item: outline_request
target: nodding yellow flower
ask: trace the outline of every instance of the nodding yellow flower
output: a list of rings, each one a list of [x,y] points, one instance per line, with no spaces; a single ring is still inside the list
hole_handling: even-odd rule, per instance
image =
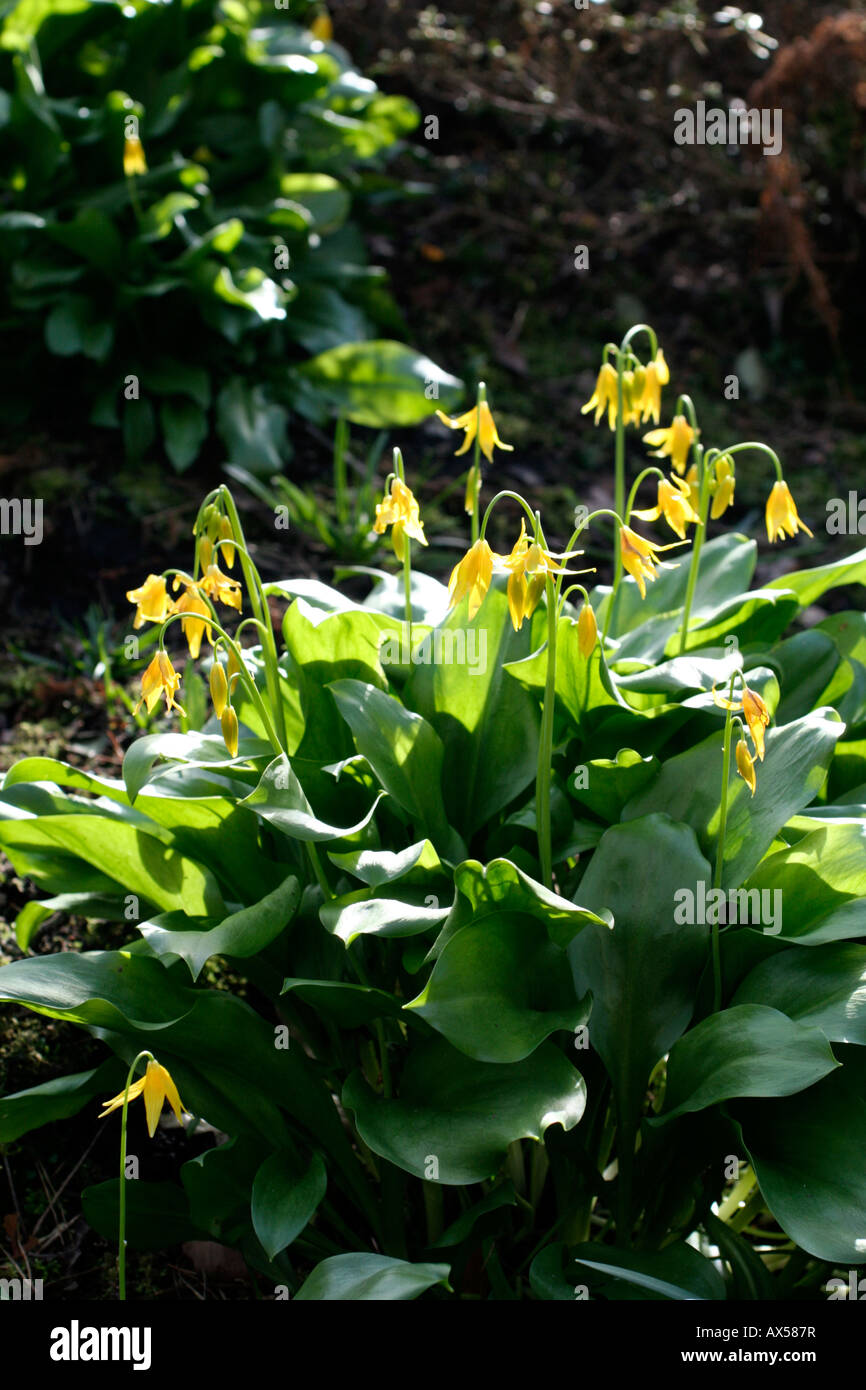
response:
[[[314,19],[310,26],[310,33],[316,38],[325,42],[331,40],[333,36],[333,27],[331,19],[327,12],[323,12]]]
[[[652,446],[656,458],[670,457],[674,469],[681,475],[685,473],[689,450],[695,437],[695,432],[684,415],[675,415],[669,427],[653,430],[643,436],[644,442]]]
[[[766,505],[766,522],[768,537],[771,542],[788,537],[793,538],[798,530],[802,530],[811,537],[813,533],[800,519],[792,496],[786,482],[779,479],[773,486]]]
[[[765,702],[757,693],[750,689],[742,676],[742,693],[739,699],[733,700],[719,695],[714,686],[713,695],[715,704],[725,709],[743,713],[750,735],[755,746],[757,758],[763,762],[765,754],[765,740],[764,729],[769,725],[770,715]]]
[[[657,566],[661,563],[658,559],[658,554],[662,551],[677,547],[682,542],[675,542],[668,545],[659,545],[640,536],[627,525],[622,525],[620,529],[620,550],[623,566],[637,583],[642,599],[646,597],[646,580],[653,581],[657,578]]]
[[[492,578],[494,559],[494,554],[486,540],[479,538],[452,571],[448,584],[449,600],[449,608],[455,607],[468,595],[468,614],[470,622],[474,619],[488,591]]]
[[[420,517],[419,505],[410,488],[398,477],[394,477],[391,483],[390,490],[386,492],[382,502],[377,504],[373,529],[376,534],[384,534],[388,525],[392,526],[392,544],[397,558],[403,561],[405,550],[405,537],[408,536],[423,545],[428,544]]]
[[[623,371],[623,415],[624,425],[638,424],[640,420],[641,404],[645,379],[645,371],[638,363],[638,367]]]
[[[209,679],[209,686],[215,714],[220,719],[228,703],[228,685],[225,671],[215,654],[211,669]]]
[[[735,478],[731,459],[727,456],[723,456],[716,461],[714,470],[713,499],[711,507],[711,517],[718,520],[733,502],[735,487]]]
[[[658,425],[661,408],[661,387],[667,384],[670,378],[669,369],[660,348],[654,360],[647,365],[644,376],[643,389],[640,402],[642,422],[652,419]]]
[[[201,591],[240,612],[242,604],[241,586],[238,581],[224,574],[216,563],[210,563],[205,570],[199,584]]]
[[[180,1124],[184,1108],[176,1086],[168,1070],[151,1058],[147,1064],[145,1075],[129,1087],[128,1096],[129,1102],[143,1095],[146,1112],[148,1132],[151,1138],[154,1136],[161,1111],[166,1098]],[[105,1103],[99,1119],[105,1118],[109,1113],[123,1106],[126,1092],[122,1092]]]
[[[232,758],[237,757],[238,747],[238,723],[237,716],[232,706],[226,705],[221,716],[221,730],[227,750]]]
[[[763,762],[765,754],[765,745],[764,730],[770,721],[770,715],[766,705],[760,696],[749,688],[743,681],[742,710],[759,758]]]
[[[136,631],[146,622],[162,623],[172,610],[172,602],[168,595],[164,577],[150,574],[138,589],[127,591],[126,596],[128,600],[136,605],[137,609],[133,624]]]
[[[607,408],[609,429],[615,429],[618,408],[617,385],[617,372],[611,364],[605,360],[600,367],[592,397],[581,408],[581,413],[586,414],[593,410],[595,411],[594,425],[598,424],[603,413]]]
[[[544,591],[546,575],[562,568],[558,561],[536,541],[530,542],[525,529],[525,520],[521,518],[521,532],[509,556],[501,558],[501,563],[509,572],[507,587],[507,601],[514,629],[519,632],[525,619],[532,616]]]
[[[754,796],[756,789],[756,783],[755,760],[750,753],[744,740],[740,739],[736,746],[735,754],[738,773],[748,785],[752,796]]]
[[[211,611],[202,597],[198,586],[191,581],[184,581],[177,577],[174,584],[175,590],[183,581],[185,585],[185,592],[174,604],[174,613],[183,615],[181,625],[193,660],[198,660],[202,639],[206,632],[208,642],[213,645],[213,635],[210,623]]]
[[[142,143],[138,136],[127,136],[124,141],[123,156],[123,172],[126,177],[145,174],[148,168]]]
[[[584,658],[589,658],[594,650],[597,642],[598,634],[597,623],[593,607],[586,601],[582,607],[578,619],[578,641],[579,649]]]
[[[513,451],[513,446],[504,443],[500,438],[488,403],[485,398],[475,407],[453,419],[443,412],[436,410],[437,417],[447,426],[452,429],[462,429],[466,432],[463,443],[454,456],[460,456],[468,451],[478,434],[481,451],[488,461],[492,463],[494,446],[506,451]]]
[[[631,515],[647,521],[657,520],[662,514],[672,529],[681,539],[685,539],[685,527],[689,524],[699,524],[700,518],[691,503],[691,490],[688,483],[675,476],[670,479],[659,479],[657,507],[650,509],[634,510]]]
[[[685,482],[688,484],[691,504],[697,514],[700,510],[700,495],[699,474],[697,464],[692,464],[689,468],[685,476]]]
[[[174,698],[180,684],[180,676],[176,673],[165,650],[160,650],[150,663],[143,674],[141,682],[142,695],[134,709],[135,714],[143,703],[151,714],[159,701],[160,696],[164,694],[166,703],[166,712],[176,709],[182,714],[186,713]]]
[[[235,559],[234,532],[229,518],[224,516],[221,520],[219,526],[219,538],[223,543],[220,547],[220,554],[224,557],[226,564],[229,569],[233,568]]]

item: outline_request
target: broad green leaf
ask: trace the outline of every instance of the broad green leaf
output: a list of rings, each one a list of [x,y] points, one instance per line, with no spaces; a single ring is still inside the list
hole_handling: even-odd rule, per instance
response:
[[[123,779],[130,801],[134,801],[148,781],[167,770],[163,767],[157,767],[158,760],[163,758],[188,764],[194,767],[205,767],[213,770],[232,767],[233,761],[227,753],[224,741],[220,736],[195,733],[186,734],[170,732],[143,736],[132,743],[124,756]],[[263,740],[257,740],[248,751],[248,757],[272,754],[272,746]],[[245,747],[242,740],[241,751]]]
[[[444,750],[439,736],[423,717],[404,708],[398,700],[369,684],[343,679],[328,686],[343,717],[351,729],[358,751],[366,757],[383,787],[408,814],[416,825],[427,833],[442,854],[456,848],[455,838],[444,809],[441,790]]]
[[[572,798],[594,815],[610,824],[617,822],[627,802],[655,780],[660,770],[660,763],[656,757],[642,757],[634,749],[626,748],[618,751],[615,759],[592,759],[583,767],[576,769],[569,781],[569,790]]]
[[[126,1182],[126,1240],[133,1249],[154,1250],[179,1244],[200,1235],[191,1220],[186,1196],[182,1188],[171,1182],[154,1182],[141,1179]],[[83,1189],[81,1198],[84,1220],[106,1240],[116,1245],[119,1237],[119,1179],[115,1178]]]
[[[348,982],[297,978],[290,977],[285,980],[281,993],[295,995],[319,1014],[329,1018],[341,1028],[350,1029],[357,1028],[377,1018],[399,1015],[402,1006],[399,998],[384,991]]]
[[[347,343],[322,353],[298,369],[297,376],[308,386],[312,386],[335,414],[342,414],[353,423],[374,428],[406,427],[420,423],[438,408],[448,410],[458,402],[462,389],[462,382],[410,347],[396,341],[377,340],[360,343]]]
[[[267,765],[256,788],[241,804],[291,838],[316,842],[342,839],[356,834],[370,822],[380,798],[376,799],[364,817],[356,824],[346,827],[340,827],[329,824],[316,816],[287,757],[282,755]]]
[[[775,1008],[752,1002],[740,1002],[706,1018],[673,1044],[668,1060],[664,1120],[740,1096],[786,1096],[806,1089],[838,1066],[821,1029],[796,1023]]]
[[[517,1206],[517,1199],[513,1185],[510,1180],[498,1185],[487,1195],[462,1212],[460,1216],[429,1247],[435,1250],[449,1248],[463,1244],[472,1234],[480,1222],[494,1212],[501,1212],[503,1208]]]
[[[559,1123],[568,1131],[578,1123],[584,1111],[586,1092],[580,1073],[553,1044],[544,1043],[526,1060],[505,1065],[473,1061],[451,1047],[445,1039],[436,1039],[412,1050],[401,1077],[399,1098],[388,1100],[375,1096],[359,1072],[351,1074],[343,1089],[343,1105],[354,1112],[359,1133],[373,1151],[413,1175],[453,1186],[484,1180],[499,1170],[510,1143],[519,1138],[541,1139],[548,1126]]]
[[[619,709],[632,715],[608,669],[600,642],[587,659],[580,651],[577,621],[566,616],[559,619],[557,630],[557,654],[555,680],[556,701],[586,738],[592,736],[610,713]],[[547,645],[522,660],[511,660],[506,668],[508,675],[528,689],[543,695],[547,673]],[[636,712],[633,716],[636,724],[640,717]]]
[[[576,1266],[605,1274],[639,1288],[646,1289],[666,1299],[681,1301],[708,1300],[723,1300],[727,1297],[724,1282],[712,1263],[686,1243],[677,1243],[657,1252],[643,1253],[616,1250],[587,1242],[569,1251]]]
[[[244,959],[255,956],[283,932],[295,913],[301,897],[300,884],[295,877],[289,876],[278,887],[250,906],[228,916],[218,925],[201,925],[197,928],[181,914],[167,914],[139,924],[139,931],[157,955],[175,955],[187,962],[193,981],[197,979],[204,965],[212,956],[222,955]]]
[[[527,915],[504,911],[465,926],[449,938],[423,991],[405,1006],[422,1017],[461,1052],[481,1062],[518,1062],[530,1055],[547,1036],[560,1029],[572,1032],[589,1018],[589,999],[577,1000],[565,950],[551,941],[543,923]]]
[[[120,1065],[113,1057],[92,1070],[57,1078],[25,1090],[0,1097],[0,1144],[8,1145],[32,1130],[77,1114],[87,1103],[95,1098],[106,1099],[123,1087],[125,1078]]]
[[[432,959],[438,958],[453,935],[468,924],[496,920],[504,913],[525,915],[542,923],[552,943],[564,948],[587,923],[606,924],[602,918],[540,884],[507,859],[495,859],[485,866],[475,860],[468,860],[459,865],[455,873],[457,896],[448,921],[430,953]]]
[[[786,573],[777,579],[770,581],[767,587],[788,590],[795,594],[801,608],[807,608],[830,589],[850,584],[866,585],[866,548],[846,558],[816,568]]]
[[[780,728],[767,730],[765,762],[757,764],[757,788],[755,796],[731,768],[722,886],[738,887],[756,867],[786,821],[811,803],[822,785],[836,741],[845,730],[833,709],[821,709]],[[652,811],[660,811],[694,828],[704,854],[715,857],[720,811],[722,733],[714,734],[681,754],[667,760],[652,786],[629,801],[622,812],[624,821],[643,816]]]
[[[539,716],[537,699],[503,671],[503,665],[530,651],[530,624],[516,634],[510,619],[502,581],[495,582],[474,622],[468,623],[466,604],[459,606],[427,639],[433,658],[429,665],[417,665],[402,696],[408,707],[419,712],[439,735],[444,749],[443,790],[448,819],[467,839],[525,789],[536,776]]]
[[[401,879],[407,883],[424,882],[443,873],[441,862],[430,840],[421,840],[401,851],[380,850],[361,850],[344,853],[328,852],[329,859],[338,867],[358,878],[372,887],[378,887]]]
[[[0,999],[22,1004],[36,1012],[90,1026],[118,1028],[123,1021],[142,1031],[160,1030],[186,1016],[197,1002],[192,990],[178,986],[156,960],[122,951],[68,952],[32,957],[5,965],[0,972]]]
[[[670,820],[666,815],[654,814],[606,830],[579,886],[581,904],[599,913],[606,910],[613,914],[614,926],[590,925],[568,946],[578,995],[593,992],[590,1043],[599,1052],[611,1078],[622,1123],[627,1127],[636,1124],[651,1070],[687,1027],[695,1007],[695,991],[708,954],[709,928],[699,923],[683,927],[674,921],[675,892],[710,880],[711,870],[690,827]]]
[[[801,1023],[811,1025],[818,1029],[832,1042],[866,1045],[866,946],[852,943],[820,945],[806,951],[800,948],[782,951],[756,966],[741,984],[734,997],[734,1004],[751,1004],[759,1001]]]
[[[770,854],[757,867],[745,883],[746,890],[778,895],[783,907],[781,932],[777,933],[778,939],[803,943],[811,947],[827,942],[866,936],[866,826],[860,816],[840,824],[807,822],[815,826],[792,846]]]
[[[743,1101],[732,1107],[763,1196],[774,1216],[786,1233],[809,1254],[843,1267],[866,1263],[866,1168],[862,1162],[866,1146],[866,1103],[849,1081],[844,1067],[804,1092],[784,1099]]]
[[[437,896],[427,893],[423,887],[414,889],[396,884],[390,895],[386,889],[372,888],[334,898],[324,903],[319,910],[320,919],[326,929],[349,945],[359,936],[404,937],[417,935],[443,924],[450,913],[450,904],[441,907]]]
[[[361,1252],[333,1256],[321,1262],[312,1272],[295,1296],[295,1301],[411,1301],[436,1285],[448,1286],[450,1266],[445,1264],[416,1264],[376,1254]]]
[[[252,1188],[251,1211],[253,1228],[265,1252],[271,1259],[291,1244],[308,1224],[324,1196],[327,1188],[327,1175],[324,1162],[319,1154],[314,1154],[306,1170],[301,1170],[299,1164],[285,1153],[279,1151],[266,1160],[256,1174]]]

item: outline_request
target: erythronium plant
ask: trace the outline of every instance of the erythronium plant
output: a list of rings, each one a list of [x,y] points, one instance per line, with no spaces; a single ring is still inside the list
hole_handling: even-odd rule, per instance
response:
[[[174,654],[182,642],[207,672],[213,712],[201,733],[164,728],[132,742],[119,781],[48,758],[27,758],[9,770],[0,793],[0,847],[40,893],[16,919],[23,959],[0,968],[0,997],[90,1029],[107,1048],[103,1065],[0,1100],[0,1142],[13,1147],[34,1127],[135,1091],[134,1069],[145,1053],[163,1069],[191,1115],[176,1183],[103,1183],[82,1194],[86,1220],[112,1238],[122,1194],[129,1246],[202,1238],[235,1245],[264,1284],[300,1298],[814,1298],[866,1258],[866,1034],[862,982],[866,968],[866,619],[845,611],[806,628],[802,618],[830,588],[866,584],[866,550],[752,588],[756,542],[711,525],[728,513],[741,454],[768,458],[777,476],[766,511],[770,539],[804,530],[773,451],[754,443],[704,449],[692,402],[680,395],[670,425],[662,424],[665,361],[648,327],[607,348],[591,408],[615,430],[615,507],[582,515],[562,549],[551,540],[558,526],[514,491],[494,495],[445,586],[411,565],[428,534],[399,453],[376,510],[374,534],[391,539],[401,572],[379,574],[364,601],[311,579],[262,583],[229,490],[217,487],[199,509],[191,570],[151,575],[130,592],[135,629],[155,624],[157,649],[141,684],[144,703],[170,720],[187,699]],[[41,954],[38,928],[56,911],[120,924],[128,935],[121,949]],[[613,585],[587,588],[573,568],[585,530],[614,526]],[[656,457],[626,489],[624,429],[647,423]],[[487,536],[492,513],[512,517],[511,550],[495,552]],[[675,534],[662,542],[642,533],[655,520]],[[635,505],[654,486],[655,505]]]

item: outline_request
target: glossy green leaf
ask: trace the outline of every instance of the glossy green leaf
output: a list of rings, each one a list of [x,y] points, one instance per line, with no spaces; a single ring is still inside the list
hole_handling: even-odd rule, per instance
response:
[[[704,1019],[675,1043],[668,1057],[664,1120],[741,1096],[786,1096],[808,1088],[838,1066],[821,1029],[794,1022],[776,1008],[750,1002],[739,1002]]]
[[[295,1296],[295,1301],[411,1301],[436,1285],[447,1285],[451,1266],[443,1264],[415,1264],[378,1254],[353,1252],[331,1257],[321,1262],[312,1272]]]
[[[762,1003],[798,1022],[814,1026],[832,1042],[866,1045],[866,946],[848,942],[814,947],[808,950],[797,948],[780,952],[755,967],[738,988],[733,1000],[734,1004]]]
[[[789,847],[768,855],[745,882],[746,889],[781,896],[782,918],[778,939],[814,946],[827,942],[866,936],[866,826],[859,817],[842,824],[808,822],[815,827]]]
[[[256,1174],[252,1189],[251,1211],[254,1230],[267,1255],[271,1258],[290,1245],[308,1224],[324,1196],[327,1188],[327,1175],[324,1162],[319,1154],[314,1154],[306,1170],[301,1170],[299,1164],[285,1153],[279,1152],[266,1159]]]
[[[28,1089],[3,1096],[0,1100],[0,1145],[12,1144],[23,1135],[42,1126],[77,1114],[91,1100],[106,1098],[122,1089],[125,1078],[119,1063],[112,1057],[95,1069],[53,1079]]]
[[[316,816],[287,757],[282,754],[268,765],[254,791],[241,803],[284,834],[294,839],[317,842],[340,839],[356,834],[368,824],[374,813],[379,797],[357,824],[346,827],[333,826]]]
[[[195,927],[189,919],[177,914],[166,914],[139,925],[140,933],[158,955],[175,955],[183,959],[189,967],[193,980],[197,979],[208,959],[217,954],[245,959],[256,955],[280,935],[291,920],[300,902],[301,890],[297,878],[289,875],[281,885],[250,906],[228,916],[219,925]]]
[[[377,340],[360,343],[347,343],[320,354],[298,370],[298,375],[307,386],[312,386],[335,414],[342,414],[353,423],[374,428],[406,427],[420,423],[438,408],[448,411],[459,399],[463,384],[426,357],[401,343],[388,340]]]

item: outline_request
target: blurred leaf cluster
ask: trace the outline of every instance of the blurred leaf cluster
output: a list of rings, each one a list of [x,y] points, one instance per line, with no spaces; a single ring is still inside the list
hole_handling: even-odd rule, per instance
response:
[[[402,323],[380,269],[368,264],[363,238],[351,215],[361,205],[384,205],[415,192],[384,174],[385,156],[417,125],[417,110],[405,97],[384,95],[354,69],[344,49],[303,26],[315,17],[306,0],[290,0],[285,9],[245,0],[23,0],[0,6],[0,310],[7,350],[1,390],[6,419],[20,423],[61,413],[121,432],[126,457],[133,462],[161,447],[179,472],[190,466],[215,431],[225,457],[255,472],[271,474],[285,463],[291,410],[322,421],[347,404],[335,399],[333,350],[398,335]],[[408,376],[413,420],[429,414],[438,402],[424,397],[423,382],[438,375],[433,363],[401,346],[397,355]],[[130,131],[139,133],[146,171],[123,174]],[[324,354],[325,372],[297,370]]]

